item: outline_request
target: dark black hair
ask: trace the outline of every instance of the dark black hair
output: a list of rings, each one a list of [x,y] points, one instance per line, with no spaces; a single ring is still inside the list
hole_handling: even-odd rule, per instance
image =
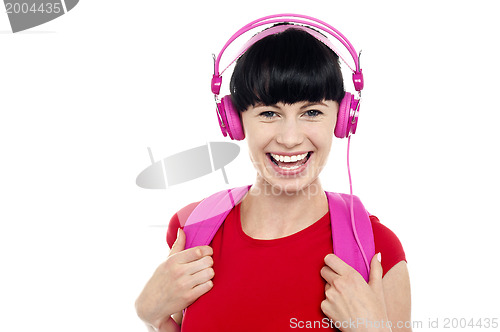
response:
[[[237,111],[241,112],[259,103],[266,105],[273,105],[279,102],[290,104],[302,101],[317,102],[324,100],[333,100],[340,103],[345,94],[343,80],[338,57],[332,50],[307,32],[298,29],[290,28],[282,32],[265,37],[254,44],[240,57],[236,64],[230,83],[230,89],[232,101]]]

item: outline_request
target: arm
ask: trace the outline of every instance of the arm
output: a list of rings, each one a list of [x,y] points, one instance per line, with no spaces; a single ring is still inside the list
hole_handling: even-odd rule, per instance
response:
[[[146,323],[147,329],[148,327],[148,332],[180,332],[181,330],[180,326],[174,321],[172,317],[169,317],[165,322],[160,325],[159,329],[157,329],[151,325]]]
[[[392,322],[392,331],[411,331],[411,297],[409,275],[406,262],[400,261],[387,272],[383,278],[383,289],[388,319]]]

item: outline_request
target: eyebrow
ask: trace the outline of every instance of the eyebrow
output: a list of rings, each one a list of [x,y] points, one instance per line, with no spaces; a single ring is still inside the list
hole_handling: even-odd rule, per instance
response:
[[[302,109],[312,106],[319,105],[321,105],[327,107],[327,105],[325,103],[321,102],[309,102],[299,108]]]
[[[261,103],[256,103],[254,106],[254,108],[265,107],[271,107],[280,109],[280,107],[275,104],[269,105],[268,105]]]
[[[327,107],[327,106],[329,106],[322,102],[307,102],[307,103],[300,107],[300,109],[304,109],[311,106],[320,105]],[[280,109],[282,108],[277,105],[278,104],[267,105],[260,103],[259,103],[254,106],[255,107],[270,107]]]

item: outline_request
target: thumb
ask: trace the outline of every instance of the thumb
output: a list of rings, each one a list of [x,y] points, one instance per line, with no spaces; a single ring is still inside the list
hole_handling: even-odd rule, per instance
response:
[[[374,255],[371,261],[370,269],[369,282],[369,286],[373,289],[378,293],[382,292],[383,294],[383,290],[382,279],[383,271],[380,259],[381,259],[381,253],[377,253],[379,254]]]
[[[185,233],[184,232],[181,228],[178,228],[177,237],[169,253],[169,256],[182,251],[185,249],[186,237]]]

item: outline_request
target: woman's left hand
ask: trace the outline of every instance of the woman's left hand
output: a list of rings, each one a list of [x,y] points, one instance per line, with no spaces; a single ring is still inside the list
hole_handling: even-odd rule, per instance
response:
[[[357,271],[334,254],[330,254],[325,257],[325,265],[321,270],[321,276],[326,280],[325,291],[326,298],[321,304],[321,308],[324,314],[335,322],[337,327],[343,331],[392,331],[388,326],[388,320],[384,298],[382,279],[382,266],[376,255],[372,258],[368,284],[364,279]]]

